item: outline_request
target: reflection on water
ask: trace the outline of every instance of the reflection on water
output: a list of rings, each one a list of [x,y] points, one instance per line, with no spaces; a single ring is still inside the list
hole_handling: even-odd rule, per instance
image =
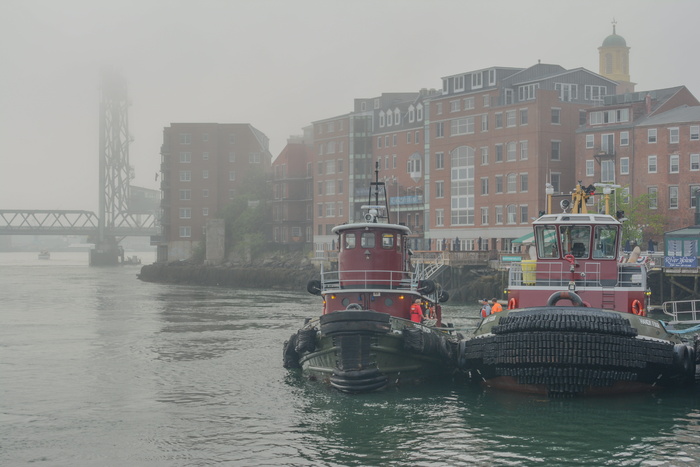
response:
[[[318,314],[320,299],[305,293],[222,289],[142,283],[135,279],[135,269],[10,265],[0,256],[0,292],[3,302],[0,320],[0,465],[22,465],[41,461],[50,466],[101,465],[179,466],[220,465],[309,465],[344,466],[387,465],[695,465],[700,455],[700,390],[616,398],[556,400],[485,390],[462,379],[411,386],[357,396],[341,394],[282,367],[282,342],[308,318]],[[469,326],[478,308],[449,305],[444,313],[458,326]]]

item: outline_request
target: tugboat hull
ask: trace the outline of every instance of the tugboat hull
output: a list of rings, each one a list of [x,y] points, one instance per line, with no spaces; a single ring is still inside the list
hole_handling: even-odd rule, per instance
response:
[[[460,366],[486,386],[514,391],[550,395],[599,395],[650,391],[660,386],[690,383],[695,379],[695,350],[664,330],[658,321],[634,315],[584,307],[538,307],[501,312],[486,319],[473,339],[461,343]]]
[[[373,311],[343,311],[321,316],[318,320],[312,321],[290,338],[285,345],[285,367],[300,366],[309,378],[323,381],[341,392],[352,393],[370,392],[387,387],[416,382],[451,374],[456,368],[456,360],[458,341],[447,334],[409,321]]]

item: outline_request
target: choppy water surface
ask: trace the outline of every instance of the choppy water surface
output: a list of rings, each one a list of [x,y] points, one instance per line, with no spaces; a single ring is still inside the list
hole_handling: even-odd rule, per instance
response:
[[[372,394],[349,396],[332,391],[281,368],[282,342],[319,309],[318,298],[303,292],[239,290],[148,284],[136,280],[137,267],[88,268],[86,255],[55,253],[49,261],[38,261],[35,254],[0,253],[0,465],[94,466],[307,465],[345,466],[386,465],[603,465],[696,466],[700,457],[700,390],[667,392],[655,395],[601,399],[552,400],[487,391],[457,381],[411,386]],[[445,312],[457,326],[468,326],[477,309],[448,305]]]

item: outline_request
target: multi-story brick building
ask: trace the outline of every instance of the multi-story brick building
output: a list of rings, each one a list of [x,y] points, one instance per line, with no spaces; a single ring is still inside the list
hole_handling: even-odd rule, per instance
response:
[[[556,193],[572,189],[575,179],[575,130],[580,125],[584,109],[602,102],[604,96],[615,94],[616,82],[581,68],[567,70],[557,65],[538,64],[526,69],[496,67],[472,71],[444,77],[442,95],[429,100],[429,121],[426,125],[426,178],[431,192],[426,198],[426,217],[429,221],[429,236],[435,249],[447,244],[457,248],[509,250],[511,240],[530,232],[529,222],[545,207],[545,185],[551,182]]]
[[[306,244],[311,244],[313,240],[313,199],[312,150],[310,127],[303,136],[290,137],[285,147],[272,164],[272,240],[276,243],[302,247]]]
[[[695,198],[691,195],[700,187],[700,103],[684,85],[672,88],[617,95],[606,97],[604,105],[588,110],[586,124],[577,131],[576,152],[577,156],[576,177],[586,185],[597,182],[619,184],[625,194],[634,198],[644,194],[650,194],[650,208],[666,211],[664,230],[669,231],[692,225],[694,221]]]
[[[249,124],[185,123],[174,123],[164,129],[161,156],[161,187],[162,195],[161,206],[162,242],[159,246],[158,261],[186,259],[192,255],[193,247],[202,241],[207,220],[221,216],[223,208],[237,193],[242,181],[253,172],[269,172],[271,161],[268,138],[260,131]]]

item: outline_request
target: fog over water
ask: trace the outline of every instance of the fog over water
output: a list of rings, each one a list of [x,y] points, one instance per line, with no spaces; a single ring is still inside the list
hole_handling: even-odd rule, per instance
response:
[[[688,55],[700,38],[697,26],[700,2],[689,0],[631,0],[571,2],[556,0],[507,0],[483,3],[460,0],[352,0],[273,0],[243,1],[123,0],[112,2],[89,0],[5,0],[0,3],[0,142],[0,209],[98,209],[98,171],[99,75],[101,66],[115,67],[127,78],[130,101],[129,126],[134,139],[129,155],[136,172],[134,184],[157,189],[154,174],[159,170],[162,130],[172,122],[251,123],[271,138],[271,153],[276,157],[291,134],[298,134],[309,122],[350,112],[354,98],[440,87],[442,76],[494,66],[530,67],[539,61],[598,72],[598,48],[611,32],[613,17],[617,22],[617,31],[631,48],[630,71],[638,91],[682,85],[700,96],[700,62]]]

